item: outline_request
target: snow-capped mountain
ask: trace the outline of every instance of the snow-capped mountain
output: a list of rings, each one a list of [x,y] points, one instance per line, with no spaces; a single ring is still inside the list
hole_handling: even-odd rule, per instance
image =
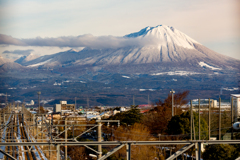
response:
[[[240,61],[220,54],[213,51],[204,46],[178,30],[172,27],[161,25],[154,27],[147,27],[143,29],[138,32],[129,34],[124,36],[125,39],[131,39],[135,40],[142,41],[144,45],[139,45],[114,49],[113,48],[103,49],[99,49],[85,48],[81,51],[77,51],[71,50],[51,55],[43,56],[30,61],[27,61],[21,64],[30,68],[35,67],[48,67],[48,68],[80,66],[88,65],[93,66],[99,66],[103,67],[110,66],[114,65],[119,66],[139,65],[143,64],[147,66],[151,65],[160,66],[169,66],[173,65],[175,66],[196,67],[212,69],[213,68],[238,68]],[[144,44],[145,41],[150,41],[153,43],[148,43]],[[205,65],[201,65],[204,63]],[[205,67],[210,66],[212,67]]]
[[[3,72],[11,70],[21,70],[25,68],[25,67],[17,63],[16,63],[9,59],[4,58],[0,56],[0,72]]]
[[[0,86],[4,93],[10,93],[15,98],[22,99],[26,97],[31,100],[41,90],[45,99],[56,99],[54,103],[61,99],[68,99],[72,102],[72,97],[79,96],[84,98],[79,101],[85,105],[84,97],[93,95],[90,103],[96,105],[127,105],[131,104],[133,95],[138,99],[138,104],[142,104],[146,103],[149,93],[152,98],[152,102],[157,101],[165,95],[173,88],[176,92],[190,89],[192,98],[218,98],[220,89],[227,88],[229,90],[223,92],[225,99],[229,99],[229,94],[233,93],[238,85],[240,74],[240,61],[220,54],[213,51],[173,27],[162,25],[154,27],[146,27],[138,32],[129,34],[119,38],[124,43],[129,42],[131,45],[121,45],[126,47],[110,48],[102,47],[101,49],[87,47],[81,50],[70,50],[36,58],[29,56],[20,58],[14,62],[4,59],[0,57],[0,75],[1,82]]]
[[[27,62],[35,59],[39,57],[40,56],[35,55],[31,53],[29,55],[20,57],[20,58],[14,61],[15,62],[21,64],[23,64]]]

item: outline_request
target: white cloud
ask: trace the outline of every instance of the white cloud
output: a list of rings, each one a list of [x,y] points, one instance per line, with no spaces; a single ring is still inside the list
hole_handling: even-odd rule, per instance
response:
[[[139,46],[150,45],[157,44],[155,43],[160,41],[154,37],[150,37],[152,36],[141,38],[127,38],[123,37],[107,36],[99,36],[99,37],[88,34],[89,35],[73,36],[69,36],[53,38],[42,38],[40,37],[28,39],[18,39],[12,38],[6,42],[4,40],[5,38],[2,41],[0,36],[0,44],[14,44],[15,40],[16,41],[20,42],[15,45],[30,46],[43,46],[64,47],[88,47],[101,49],[102,48],[116,48],[132,46]],[[4,37],[8,37],[6,36],[4,35]]]
[[[10,50],[6,50],[2,53],[5,54],[9,54],[10,53],[19,55],[23,55],[27,56],[34,50],[30,49],[26,49],[28,50],[12,50],[8,51]]]
[[[6,45],[0,45],[0,56],[2,56],[2,57],[15,60],[26,54],[20,54],[21,51],[31,50],[31,53],[38,56],[48,55],[56,53],[65,51],[71,49],[70,47],[51,47],[33,46],[24,46]],[[13,51],[18,51],[16,50],[20,51],[19,54],[15,54],[11,53]],[[10,53],[2,53],[6,51],[11,51]],[[80,48],[75,48],[78,49],[80,50]]]

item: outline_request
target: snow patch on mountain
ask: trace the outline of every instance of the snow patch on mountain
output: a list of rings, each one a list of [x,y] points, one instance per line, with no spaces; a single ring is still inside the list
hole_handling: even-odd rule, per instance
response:
[[[18,89],[15,87],[10,87],[12,88],[7,88],[11,90],[14,89]]]
[[[35,67],[46,64],[47,63],[51,61],[53,59],[50,59],[46,60],[46,61],[35,64],[29,65],[26,67]]]
[[[238,87],[236,87],[230,88],[226,87],[221,89],[224,89],[222,90],[233,91],[237,91],[238,89]]]
[[[221,68],[217,68],[209,65],[206,63],[201,61],[200,63],[199,61],[199,65],[202,67],[206,67],[211,69],[212,70],[223,70]]]
[[[52,85],[62,85],[62,83],[58,83],[56,82]]]
[[[173,75],[186,76],[188,75],[201,74],[196,72],[180,71],[169,71],[171,72],[167,72],[155,73],[151,74],[152,76],[165,75]]]
[[[4,93],[0,93],[0,96],[12,96]]]
[[[61,82],[63,83],[70,83],[72,81],[70,80],[66,80],[66,81]]]
[[[140,92],[147,91],[156,91],[156,89],[139,89]]]
[[[131,77],[127,76],[124,76],[124,75],[121,77],[129,79]]]

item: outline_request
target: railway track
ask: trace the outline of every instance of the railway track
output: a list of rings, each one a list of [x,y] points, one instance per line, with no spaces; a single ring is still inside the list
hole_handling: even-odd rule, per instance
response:
[[[11,139],[11,132],[10,128],[7,128],[7,133],[6,138],[7,140],[5,141],[9,142]],[[11,148],[12,147],[8,146],[7,145],[6,150],[9,154],[11,150]],[[7,160],[9,160],[8,156],[6,159]],[[11,126],[11,121],[10,124]]]
[[[5,138],[5,142],[18,142],[19,140],[23,142],[31,142],[31,141],[27,135],[26,130],[24,126],[27,125],[23,122],[22,121],[22,117],[20,116],[14,115],[10,115],[11,117],[7,128],[6,126]],[[8,146],[6,147],[5,148],[5,152],[9,154],[13,157],[17,159],[28,160],[38,160],[42,158],[38,158],[37,158],[36,154],[39,154],[34,152],[39,152],[34,148],[29,146],[25,146],[21,147],[22,157],[21,159],[19,154],[20,148],[19,146]],[[7,156],[6,155],[6,160],[10,160],[12,159]],[[21,123],[16,123],[19,122]],[[39,155],[37,156],[39,157]],[[17,138],[18,137],[20,138]]]
[[[1,138],[0,142],[9,142],[13,143],[30,142],[36,142],[35,138],[31,133],[30,131],[33,121],[34,114],[33,116],[23,105],[19,110],[18,106],[16,110],[15,104],[10,104],[5,108],[7,109],[0,109],[0,116],[1,126],[0,130],[1,134],[0,136]],[[1,151],[0,154],[0,160],[9,160],[13,159],[22,160],[47,160],[46,156],[44,152],[40,146],[11,146],[3,145],[5,146],[0,146]]]
[[[6,128],[6,132],[5,139],[6,137],[5,141],[8,142],[16,142],[15,138],[17,127],[15,125],[16,118],[13,116],[11,116],[10,121],[8,124],[9,127]],[[17,159],[18,158],[19,158],[18,146],[7,146],[5,149],[5,151],[13,156],[13,157]],[[6,157],[6,160],[10,160],[10,158],[8,157]]]
[[[27,142],[31,142],[28,138],[26,131],[24,127],[25,123],[23,121],[22,123],[22,118],[23,117],[19,116],[20,122],[20,124],[21,128],[20,126],[21,137],[22,141]],[[24,150],[26,151],[30,151],[29,152],[25,152],[25,156],[27,160],[37,160],[36,157],[36,156],[33,150],[30,146],[24,146]]]

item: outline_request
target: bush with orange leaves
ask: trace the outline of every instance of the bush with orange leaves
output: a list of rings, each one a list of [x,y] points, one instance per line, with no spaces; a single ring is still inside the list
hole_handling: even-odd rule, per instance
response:
[[[120,127],[113,131],[113,135],[114,135],[113,139],[117,141],[144,141],[155,140],[153,139],[155,138],[151,137],[149,129],[144,125],[139,123],[135,123],[135,124],[129,127]],[[155,146],[137,145],[132,145],[131,148],[131,159],[136,160],[150,160],[155,159],[156,156],[157,158],[157,149]],[[118,151],[114,156],[117,159],[121,159],[126,157],[126,147],[124,147]]]

